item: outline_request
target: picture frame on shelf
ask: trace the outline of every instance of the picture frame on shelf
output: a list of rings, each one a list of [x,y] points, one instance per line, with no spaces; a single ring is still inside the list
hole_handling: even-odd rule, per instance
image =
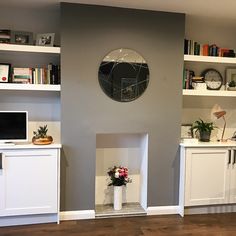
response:
[[[53,47],[54,43],[55,33],[45,33],[43,34],[37,34],[36,39],[36,45],[39,46],[49,46]]]
[[[192,128],[192,124],[182,124],[181,127],[181,139],[192,139],[193,137],[193,132],[191,128]]]
[[[11,31],[7,29],[0,29],[0,43],[10,43],[11,33]]]
[[[231,90],[235,91],[236,89],[236,68],[227,68],[226,71],[226,80],[227,90]]]
[[[33,34],[32,32],[20,31],[11,31],[11,36],[10,43],[12,44],[29,45],[33,45]]]
[[[0,63],[0,83],[8,83],[9,81],[11,68],[11,64],[5,63]]]

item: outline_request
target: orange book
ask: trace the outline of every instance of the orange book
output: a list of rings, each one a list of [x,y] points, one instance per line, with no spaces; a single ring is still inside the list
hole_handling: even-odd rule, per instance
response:
[[[203,56],[208,56],[209,54],[209,45],[208,44],[204,44],[203,47]]]

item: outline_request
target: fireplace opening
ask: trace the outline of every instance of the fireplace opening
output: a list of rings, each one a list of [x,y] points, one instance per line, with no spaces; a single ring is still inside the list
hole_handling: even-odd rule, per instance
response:
[[[108,217],[134,215],[142,215],[146,214],[147,204],[147,174],[148,152],[148,133],[132,133],[127,134],[96,134],[96,168],[95,201],[95,211],[96,217]],[[110,179],[107,173],[110,167],[114,167],[115,166],[123,166],[129,169],[128,175],[133,181],[122,188],[122,210],[114,210],[113,206],[114,196],[114,187],[108,185]]]

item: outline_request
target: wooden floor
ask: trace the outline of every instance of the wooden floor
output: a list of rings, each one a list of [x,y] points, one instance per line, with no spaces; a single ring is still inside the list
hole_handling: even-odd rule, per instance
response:
[[[177,215],[165,216],[149,216],[133,217],[121,218],[99,219],[91,220],[69,221],[63,221],[60,225],[54,224],[44,224],[27,226],[7,227],[0,228],[0,236],[68,236],[75,236],[79,235],[84,236],[108,236],[112,235],[127,236],[132,236],[145,235],[150,236],[154,235],[167,236],[181,235],[228,236],[236,236],[236,213],[230,213],[228,214],[190,215],[183,218]]]

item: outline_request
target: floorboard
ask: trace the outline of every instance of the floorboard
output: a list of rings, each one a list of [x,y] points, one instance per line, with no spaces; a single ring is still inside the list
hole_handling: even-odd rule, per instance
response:
[[[46,224],[22,226],[6,227],[0,228],[0,236],[75,236],[109,236],[113,235],[126,236],[143,236],[141,235],[150,236],[170,236],[174,235],[181,236],[187,235],[214,236],[236,236],[236,213],[226,213],[224,214],[188,215],[183,218],[177,215],[161,216],[150,216],[128,217],[115,218],[73,221],[63,221],[60,225],[54,224]]]

